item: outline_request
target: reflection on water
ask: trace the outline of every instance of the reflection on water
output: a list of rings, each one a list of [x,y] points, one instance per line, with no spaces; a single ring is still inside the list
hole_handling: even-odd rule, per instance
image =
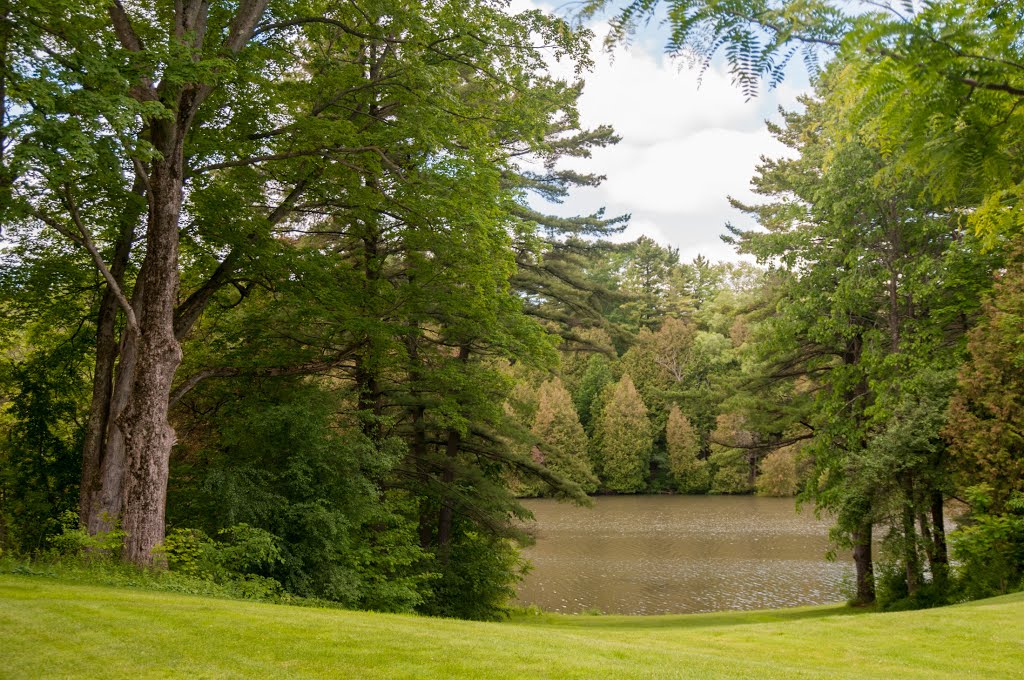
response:
[[[536,516],[536,544],[524,552],[535,566],[518,591],[523,604],[535,604],[546,610],[573,613],[591,609],[620,614],[655,614],[769,608],[843,601],[840,585],[852,582],[852,564],[846,559],[828,563],[824,558],[830,521],[815,519],[810,509],[795,513],[793,499],[714,496],[623,496],[598,498],[593,508],[580,508],[544,499],[523,502]]]

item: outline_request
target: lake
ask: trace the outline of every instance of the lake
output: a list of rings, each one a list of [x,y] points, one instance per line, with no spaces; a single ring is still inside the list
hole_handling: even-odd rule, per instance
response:
[[[519,588],[519,601],[551,611],[573,613],[596,609],[609,614],[656,614],[770,608],[839,602],[845,599],[843,589],[853,582],[853,565],[846,555],[831,563],[824,558],[830,521],[816,519],[810,507],[797,514],[793,499],[729,496],[609,496],[596,498],[594,508],[582,508],[546,499],[531,499],[523,502],[535,515],[536,544],[523,552],[535,566]]]

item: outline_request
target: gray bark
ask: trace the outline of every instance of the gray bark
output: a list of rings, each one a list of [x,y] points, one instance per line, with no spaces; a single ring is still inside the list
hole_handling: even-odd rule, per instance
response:
[[[865,522],[858,531],[853,532],[852,536],[853,544],[853,556],[856,574],[856,591],[854,604],[863,606],[873,603],[875,599],[875,588],[872,552],[872,526],[871,522]]]
[[[109,284],[105,289],[100,304],[97,321],[96,350],[96,362],[93,379],[92,395],[83,448],[82,481],[80,492],[80,518],[82,523],[93,534],[101,528],[101,515],[107,510],[100,502],[101,472],[104,459],[114,391],[114,376],[115,364],[120,353],[115,331],[119,303],[112,288]],[[138,221],[145,209],[142,199],[144,192],[142,181],[137,178],[132,195],[139,197],[135,204],[126,205],[110,266],[110,271],[117,285],[122,287]]]

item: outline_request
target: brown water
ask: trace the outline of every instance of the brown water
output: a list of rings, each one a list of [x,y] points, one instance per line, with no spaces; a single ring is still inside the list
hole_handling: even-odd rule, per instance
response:
[[[811,509],[796,513],[793,499],[715,496],[622,496],[597,498],[593,508],[581,508],[544,499],[524,502],[535,515],[536,544],[524,552],[536,567],[519,588],[520,603],[538,605],[545,610],[572,613],[595,609],[614,614],[654,614],[782,607],[843,601],[842,586],[853,581],[850,559],[828,562],[824,558],[830,521],[815,519]]]

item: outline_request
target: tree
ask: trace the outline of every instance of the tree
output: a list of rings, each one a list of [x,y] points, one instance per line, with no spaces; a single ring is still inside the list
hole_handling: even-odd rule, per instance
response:
[[[376,363],[403,343],[370,343],[397,328],[379,313],[398,291],[387,291],[394,244],[402,242],[407,262],[445,252],[445,241],[473,243],[481,226],[491,231],[483,244],[509,254],[513,231],[526,242],[537,221],[512,222],[511,208],[521,203],[521,188],[503,185],[518,157],[534,152],[560,153],[550,138],[574,130],[576,87],[548,77],[533,36],[583,64],[586,40],[537,11],[511,16],[502,3],[448,3],[419,7],[383,0],[364,7],[332,3],[205,2],[161,2],[152,13],[119,2],[64,5],[32,1],[5,8],[2,29],[3,176],[13,178],[0,206],[5,227],[30,247],[19,266],[30,270],[36,252],[45,257],[55,243],[74,243],[97,271],[103,293],[94,312],[96,348],[93,394],[83,450],[82,520],[92,532],[117,519],[126,531],[125,557],[142,565],[152,561],[151,549],[162,539],[168,464],[175,435],[168,419],[170,407],[205,378],[325,370],[357,360],[363,410],[379,419]],[[184,359],[188,375],[178,375],[185,347],[211,307],[243,304],[257,288],[306,290],[304,317],[351,296],[367,314],[340,326],[329,341],[291,331],[303,365],[255,366],[240,353],[233,365],[202,365],[214,353]],[[329,234],[352,236],[340,258],[361,263],[361,280],[337,263]],[[564,147],[574,151],[614,139],[605,128]],[[505,282],[515,269],[507,260],[497,271]],[[551,186],[571,186],[582,178],[560,177]],[[480,291],[507,297],[507,284]],[[440,237],[426,244],[417,239],[431,229]],[[417,325],[422,319],[410,313],[401,322]],[[443,206],[431,222],[428,207]]]
[[[721,287],[723,276],[721,268],[714,265],[702,255],[698,254],[692,262],[682,264],[675,269],[673,276],[673,288],[692,305],[693,310],[698,312],[709,302],[713,299]]]
[[[746,207],[767,231],[736,231],[738,246],[765,263],[776,263],[786,274],[776,316],[763,322],[763,348],[770,358],[765,385],[799,378],[817,384],[814,401],[806,399],[793,384],[792,398],[809,409],[801,418],[762,432],[764,441],[778,448],[806,437],[817,468],[804,495],[837,514],[836,539],[853,544],[858,573],[858,600],[873,599],[870,535],[875,524],[891,526],[890,557],[905,574],[906,591],[911,598],[922,583],[920,551],[925,551],[939,575],[945,562],[943,495],[949,491],[948,458],[938,435],[943,407],[951,388],[947,375],[961,361],[964,334],[997,259],[982,252],[980,241],[957,229],[958,210],[934,203],[925,188],[927,180],[886,149],[871,126],[857,133],[844,126],[847,68],[835,62],[818,83],[819,100],[807,100],[804,114],[786,114],[786,125],[774,131],[800,154],[797,158],[764,163],[755,182],[758,192],[774,198],[770,203]]]
[[[605,387],[614,381],[610,359],[604,355],[592,355],[587,363],[586,369],[574,394],[574,404],[580,420],[586,431],[593,432],[601,405],[600,399]]]
[[[670,285],[671,275],[679,260],[678,249],[661,246],[648,237],[642,236],[634,243],[629,245],[621,274],[621,289],[631,298],[616,311],[632,330],[649,329],[655,328],[665,316],[667,309],[666,300]]]
[[[796,495],[800,487],[799,450],[795,445],[773,450],[761,463],[760,473],[755,483],[757,494],[764,496],[791,497]]]
[[[531,429],[538,440],[536,447],[543,465],[560,476],[577,484],[585,491],[592,492],[597,489],[597,479],[594,475],[587,453],[588,440],[574,408],[571,397],[557,377],[542,384],[539,390],[539,400],[537,412]]]
[[[678,406],[673,405],[668,418],[666,436],[669,468],[681,493],[698,493],[706,491],[708,486],[707,462],[698,458],[701,451],[700,442],[687,417],[679,410]]]
[[[950,439],[953,460],[964,485],[986,484],[989,489],[986,510],[995,515],[1005,512],[1007,503],[1015,492],[1024,493],[1024,358],[1021,348],[1024,344],[1024,278],[1021,266],[1023,249],[1018,241],[1006,268],[999,277],[991,298],[986,301],[981,321],[969,334],[968,350],[970,358],[960,371],[958,386],[950,403],[944,434]]]
[[[599,431],[600,474],[604,487],[620,493],[633,493],[641,490],[645,485],[652,448],[652,434],[646,406],[628,374],[626,374],[616,383],[606,388],[609,392],[600,414],[597,427]]]

